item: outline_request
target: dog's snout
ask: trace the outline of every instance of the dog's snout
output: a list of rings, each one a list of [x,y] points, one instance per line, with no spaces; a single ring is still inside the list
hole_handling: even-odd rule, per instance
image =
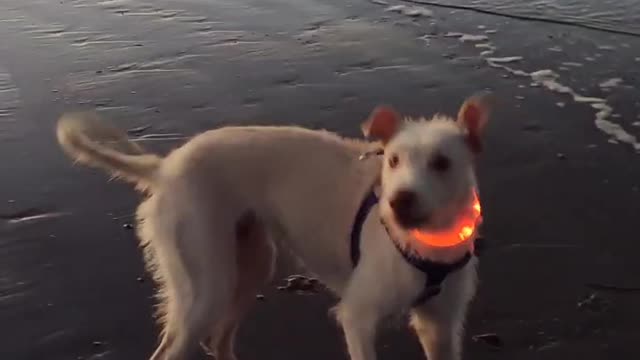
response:
[[[421,226],[426,221],[428,221],[428,214],[420,210],[418,202],[419,201],[418,196],[415,192],[408,190],[399,190],[388,203],[393,211],[393,212],[398,223],[403,226],[408,228]]]
[[[412,211],[416,204],[417,200],[417,196],[414,192],[406,190],[402,190],[397,192],[390,202],[391,208],[396,212],[403,213],[407,213]]]

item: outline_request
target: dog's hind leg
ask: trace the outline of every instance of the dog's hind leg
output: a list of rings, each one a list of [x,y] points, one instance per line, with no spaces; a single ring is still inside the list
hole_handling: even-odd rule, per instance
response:
[[[446,279],[441,293],[424,304],[413,309],[411,315],[411,323],[429,360],[460,360],[462,356],[462,340],[464,321],[469,303],[475,292],[477,278],[474,259],[472,262],[458,272],[452,274]]]
[[[258,219],[254,213],[249,211],[238,222],[236,228],[237,245],[236,256],[237,272],[238,276],[233,301],[223,321],[215,325],[213,332],[206,347],[217,360],[235,360],[234,345],[235,334],[240,322],[255,302],[256,296],[261,287],[271,280],[275,269],[276,250],[270,231],[263,222]]]
[[[166,309],[164,338],[151,360],[190,360],[200,352],[200,344],[207,336],[212,323],[220,323],[233,300],[233,292],[236,286],[236,265],[234,260],[236,255],[234,221],[228,219],[230,212],[218,213],[194,211],[197,202],[187,202],[192,209],[183,213],[174,211],[168,216],[160,214],[154,222],[160,223],[158,237],[153,242],[158,258],[158,266],[165,276]],[[217,221],[213,224],[208,216],[215,216]],[[174,203],[173,207],[179,210],[179,205]]]

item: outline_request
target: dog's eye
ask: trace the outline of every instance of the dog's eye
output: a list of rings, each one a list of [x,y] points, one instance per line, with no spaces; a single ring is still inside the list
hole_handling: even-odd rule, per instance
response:
[[[451,162],[449,158],[441,154],[436,154],[431,160],[429,164],[430,167],[434,170],[440,172],[444,172],[450,168]]]
[[[398,154],[393,154],[389,157],[388,161],[389,167],[393,169],[394,168],[396,168],[399,163],[399,157],[396,155]]]

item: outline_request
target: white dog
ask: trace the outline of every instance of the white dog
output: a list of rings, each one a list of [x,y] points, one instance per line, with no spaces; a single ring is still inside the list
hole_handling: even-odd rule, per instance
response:
[[[344,139],[332,133],[292,127],[228,127],[202,133],[163,158],[143,152],[137,144],[128,141],[125,134],[85,115],[64,115],[57,127],[58,140],[66,152],[79,162],[109,170],[115,176],[130,181],[149,196],[138,208],[138,234],[146,251],[148,267],[158,281],[163,329],[159,345],[151,360],[187,360],[197,353],[201,343],[219,360],[234,360],[233,341],[236,329],[260,290],[273,276],[277,249],[286,248],[342,299],[334,310],[344,331],[351,360],[374,360],[376,327],[382,318],[409,310],[413,326],[430,360],[459,360],[461,356],[461,336],[466,309],[476,290],[476,259],[473,255],[473,238],[447,249],[414,241],[411,230],[432,231],[448,228],[462,212],[467,210],[475,192],[474,158],[481,149],[480,135],[489,115],[482,97],[473,97],[464,103],[456,120],[438,114],[431,119],[403,119],[388,107],[378,107],[363,125],[363,133],[377,142]]]

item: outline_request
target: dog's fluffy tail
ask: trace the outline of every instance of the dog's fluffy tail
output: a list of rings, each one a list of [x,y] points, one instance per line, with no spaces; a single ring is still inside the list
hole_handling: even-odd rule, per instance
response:
[[[70,113],[62,116],[57,125],[57,137],[58,141],[66,153],[76,161],[87,165],[104,169],[110,172],[114,177],[121,178],[135,184],[140,190],[145,190],[153,185],[153,180],[162,160],[159,156],[147,153],[137,144],[129,141],[126,133],[102,122],[95,113]]]

